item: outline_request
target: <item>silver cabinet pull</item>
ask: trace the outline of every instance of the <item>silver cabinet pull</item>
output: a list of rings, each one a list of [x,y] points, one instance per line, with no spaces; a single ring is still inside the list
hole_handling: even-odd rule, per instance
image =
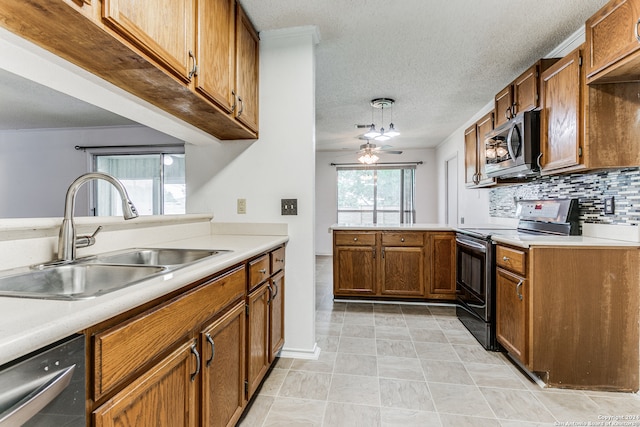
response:
[[[509,107],[505,110],[505,114],[504,114],[506,119],[509,120],[510,120],[511,116],[511,106]]]
[[[405,242],[405,238],[403,236],[401,239],[401,242]]]
[[[206,332],[205,336],[207,341],[210,345],[211,349],[211,357],[207,360],[206,365],[206,367],[210,367],[215,355],[215,344],[210,334]]]
[[[26,401],[20,400],[15,406],[11,407],[4,411],[0,419],[0,425],[5,426],[15,426],[22,425],[26,422],[34,417],[41,410],[61,394],[70,383],[75,369],[76,365],[72,365],[62,371],[40,387],[32,392],[33,396]]]
[[[638,26],[640,26],[640,17],[637,21],[635,29],[635,35],[638,42],[640,42],[640,35],[638,31]]]
[[[358,241],[358,238],[356,237],[354,237],[353,241]]]
[[[233,100],[233,104],[231,108],[231,112],[232,114],[235,110],[237,106],[237,97],[235,91],[232,91]]]
[[[193,59],[193,66],[191,70],[190,70],[188,74],[188,78],[190,79],[195,75],[197,75],[198,70],[197,61],[192,51],[190,49],[189,53],[189,57]]]
[[[385,257],[385,248],[383,247],[381,251],[381,255],[384,260]]]
[[[541,163],[541,159],[543,155],[543,153],[540,153],[537,158],[536,162],[539,169],[541,170],[542,168]]]
[[[238,97],[238,100],[240,104],[240,108],[237,114],[237,117],[240,117],[242,115],[244,108],[244,106],[242,98]]]
[[[196,347],[196,343],[194,342],[191,347],[191,352],[196,358],[196,370],[191,376],[191,382],[195,381],[195,379],[199,373],[200,371],[200,367],[201,361],[200,356],[198,352]]]
[[[503,256],[502,260],[506,262],[510,260],[510,258],[506,256]]]
[[[273,282],[273,288],[275,289],[274,293],[272,297],[272,300],[276,300],[274,299],[276,298],[278,294],[278,290],[277,283],[275,282]]]
[[[266,269],[261,269],[260,268],[259,273],[266,274]]]
[[[269,297],[267,301],[267,304],[270,304],[273,299],[274,295],[274,292],[272,287],[268,284],[267,283],[267,287],[269,291]]]
[[[519,282],[516,287],[516,293],[520,301],[524,300],[523,299],[523,296],[520,290],[523,284],[523,279],[520,279]]]

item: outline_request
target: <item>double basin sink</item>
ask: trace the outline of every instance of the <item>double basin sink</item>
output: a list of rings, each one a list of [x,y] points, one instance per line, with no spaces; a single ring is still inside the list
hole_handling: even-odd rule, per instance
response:
[[[230,252],[225,250],[180,249],[169,248],[137,248],[81,258],[69,263],[54,263],[35,266],[29,270],[14,274],[10,273],[0,277],[0,296],[6,296],[30,298],[67,300],[88,299],[127,287],[146,279],[169,272],[196,262]]]

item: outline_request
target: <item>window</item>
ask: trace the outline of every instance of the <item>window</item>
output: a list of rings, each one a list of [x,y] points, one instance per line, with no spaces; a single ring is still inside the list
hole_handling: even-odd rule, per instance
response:
[[[186,210],[185,161],[183,152],[177,153],[143,153],[121,154],[94,154],[94,170],[112,175],[119,179],[125,187],[140,216],[141,215],[183,214]],[[108,183],[102,180],[96,180],[93,189],[94,212],[96,216],[118,216],[122,214],[121,201],[117,191]]]
[[[337,172],[337,191],[338,203],[337,222],[343,224],[388,224],[415,223],[415,208],[414,204],[415,188],[415,166],[404,167],[376,167],[358,168],[338,167]]]

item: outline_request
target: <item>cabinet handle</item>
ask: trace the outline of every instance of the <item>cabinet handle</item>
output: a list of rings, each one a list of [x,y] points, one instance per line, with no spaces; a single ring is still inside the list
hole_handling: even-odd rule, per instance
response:
[[[509,257],[505,256],[503,256],[502,260],[506,262],[507,262],[511,259]]]
[[[206,365],[206,367],[210,367],[215,355],[215,344],[210,334],[206,332],[205,336],[207,341],[210,345],[211,349],[211,357],[207,360]]]
[[[382,258],[384,259],[385,257],[385,248],[383,247],[381,251]]]
[[[405,238],[403,236],[401,239],[401,242],[405,242]]]
[[[506,119],[509,120],[510,120],[511,116],[511,106],[509,107],[505,110],[505,114],[504,114]]]
[[[273,288],[275,289],[274,293],[272,297],[272,300],[276,300],[274,299],[276,298],[278,294],[278,290],[277,283],[275,282],[273,282]]]
[[[201,359],[196,347],[196,343],[194,342],[191,347],[191,352],[196,358],[196,370],[191,376],[191,382],[193,382],[197,376],[199,374],[200,370]]]
[[[237,114],[237,117],[240,117],[242,115],[244,108],[244,106],[242,98],[238,97],[238,101],[240,102],[240,108]]]
[[[232,114],[235,110],[237,106],[237,99],[235,91],[232,91],[233,100],[233,104],[231,108],[231,112]]]
[[[542,170],[541,159],[543,155],[543,153],[540,153],[537,158],[536,162],[539,169]]]
[[[523,283],[523,279],[520,279],[519,282],[516,287],[516,293],[520,301],[524,300],[523,299],[523,296],[521,292],[520,291],[521,286],[522,288]]]
[[[635,29],[635,35],[638,42],[640,42],[640,35],[638,31],[638,27],[640,24],[640,17],[637,21]]]
[[[354,237],[353,241],[358,241],[358,238],[356,237]]]
[[[274,295],[274,292],[272,287],[268,284],[267,283],[267,287],[269,291],[269,297],[267,301],[267,305],[269,305],[273,299]]]
[[[197,75],[198,70],[197,61],[192,51],[190,49],[189,53],[189,57],[193,59],[193,66],[191,70],[190,70],[188,74],[188,78],[190,79],[195,75]]]
[[[284,261],[284,259],[281,259],[275,258],[275,261],[279,263],[283,263]]]
[[[376,247],[372,248],[373,259],[376,259],[376,248],[374,248]]]
[[[259,273],[266,274],[266,269],[261,269],[260,268]]]

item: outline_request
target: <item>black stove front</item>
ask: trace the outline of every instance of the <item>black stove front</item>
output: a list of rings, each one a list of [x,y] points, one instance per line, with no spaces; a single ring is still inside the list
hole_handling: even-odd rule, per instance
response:
[[[456,309],[457,317],[482,345],[488,350],[498,350],[499,346],[496,340],[494,317],[495,319],[495,245],[491,242],[490,235],[479,237],[477,233],[467,233],[460,229],[456,236],[456,296],[457,302]]]

